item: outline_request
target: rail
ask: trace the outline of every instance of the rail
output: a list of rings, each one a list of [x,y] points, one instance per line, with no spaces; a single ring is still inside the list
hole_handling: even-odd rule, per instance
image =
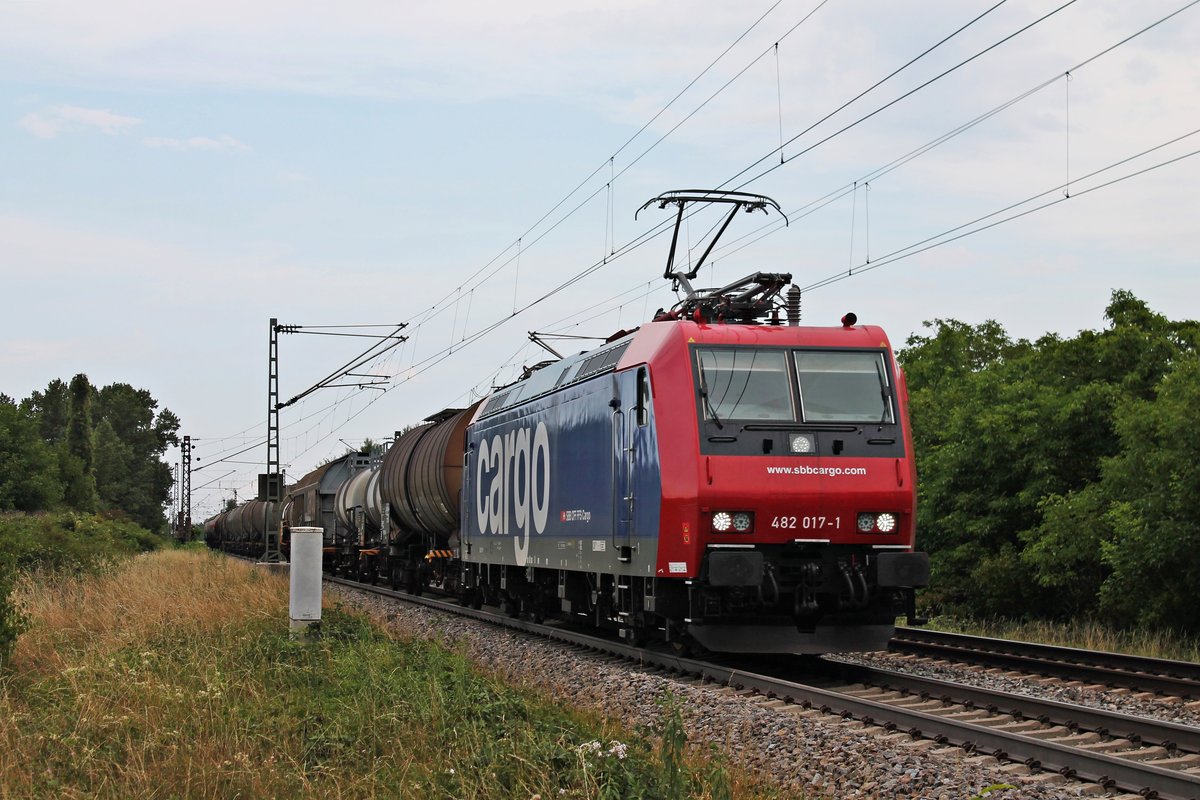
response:
[[[1027,672],[1192,699],[1200,698],[1200,664],[1130,655],[908,628],[899,628],[889,644],[889,651],[1007,668]]]

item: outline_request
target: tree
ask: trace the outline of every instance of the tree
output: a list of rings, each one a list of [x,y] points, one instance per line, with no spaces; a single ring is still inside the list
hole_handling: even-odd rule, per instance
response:
[[[1169,374],[1158,384],[1155,401],[1136,399],[1123,404],[1118,415],[1118,429],[1122,445],[1121,454],[1106,462],[1101,487],[1108,504],[1104,519],[1111,533],[1102,549],[1103,563],[1111,571],[1101,588],[1101,610],[1123,623],[1200,630],[1200,609],[1195,602],[1195,591],[1200,582],[1200,522],[1195,511],[1200,492],[1200,429],[1194,424],[1200,404],[1200,356],[1193,354],[1179,360]]]
[[[138,504],[140,489],[135,479],[136,463],[133,451],[118,435],[109,419],[101,418],[95,428],[95,471],[97,490],[101,501],[105,508],[128,510]]]
[[[156,412],[158,404],[148,391],[121,382],[96,390],[83,373],[76,375],[68,385],[59,380],[52,381],[43,392],[34,391],[17,409],[34,425],[34,436],[41,439],[56,463],[58,491],[43,495],[42,508],[61,503],[75,510],[120,512],[151,531],[161,529],[165,524],[162,508],[167,503],[173,479],[170,467],[160,460],[169,445],[178,443],[179,419],[167,409]]]
[[[53,379],[44,392],[34,391],[21,405],[38,420],[42,438],[47,444],[56,445],[65,440],[70,419],[71,397],[67,384],[59,379]]]
[[[79,373],[72,379],[69,386],[70,406],[66,436],[59,449],[60,470],[64,487],[64,500],[69,507],[81,511],[94,512],[98,506],[98,499],[92,467],[93,455],[91,404],[92,387],[85,374]]]
[[[16,406],[6,395],[0,402],[0,511],[37,511],[49,508],[62,501],[63,487],[59,481],[56,459],[52,450],[41,440],[36,419],[26,409]]]
[[[1180,361],[1192,358],[1197,351],[1197,322],[1173,322],[1151,311],[1146,304],[1127,292],[1115,291],[1105,314],[1111,325],[1102,332],[1083,331],[1078,337],[1046,352],[1048,371],[1058,373],[1073,371],[1089,382],[1075,395],[1085,399],[1073,405],[1071,417],[1055,427],[1061,444],[1074,459],[1072,490],[1049,494],[1041,503],[1042,522],[1021,535],[1027,546],[1021,560],[1031,568],[1036,582],[1054,592],[1056,608],[1065,615],[1105,611],[1131,623],[1137,617],[1119,611],[1120,604],[1103,598],[1114,594],[1112,586],[1129,582],[1112,575],[1113,559],[1105,553],[1119,554],[1125,547],[1113,545],[1126,539],[1131,521],[1118,511],[1129,497],[1128,488],[1117,485],[1115,471],[1146,445],[1146,440],[1130,436],[1132,417],[1169,413],[1169,408],[1158,401],[1161,387],[1180,378],[1173,377]],[[1176,422],[1185,428],[1191,423],[1185,416]]]
[[[167,524],[161,508],[168,502],[173,479],[170,469],[160,458],[170,444],[178,444],[179,419],[166,408],[156,414],[157,402],[147,390],[137,389],[126,383],[115,383],[100,389],[96,394],[96,484],[104,507],[122,510],[141,526],[157,531]]]
[[[1118,433],[1118,421],[1140,402],[1153,404],[1164,378],[1182,358],[1196,351],[1200,330],[1195,322],[1170,322],[1128,292],[1115,291],[1105,314],[1111,324],[1102,331],[1084,331],[1070,340],[1049,334],[1033,342],[1011,340],[995,321],[972,326],[953,320],[936,320],[932,336],[912,337],[899,355],[908,378],[920,486],[918,542],[932,554],[933,574],[927,596],[935,608],[982,616],[1067,616],[1097,612],[1114,562],[1105,554],[1126,519],[1115,512],[1114,488],[1101,482],[1110,459],[1118,458],[1131,444]]]
[[[1029,393],[1029,383],[1021,379],[1020,362],[1032,351],[1029,342],[1011,340],[1000,325],[991,320],[975,327],[956,320],[937,320],[925,325],[935,330],[932,336],[912,336],[898,356],[903,363],[910,390],[910,406],[919,476],[918,528],[920,545],[931,553],[933,573],[927,599],[938,610],[970,611],[984,606],[990,614],[1016,614],[1027,599],[1014,572],[1018,562],[1012,554],[1020,548],[1016,533],[1029,523],[1022,479],[1030,473],[1035,441],[1027,420],[1037,417],[1039,410],[1024,399]]]

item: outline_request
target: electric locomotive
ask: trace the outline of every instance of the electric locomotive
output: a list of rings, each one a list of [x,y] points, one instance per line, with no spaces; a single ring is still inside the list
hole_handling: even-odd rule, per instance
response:
[[[915,590],[928,581],[928,556],[914,551],[916,478],[904,380],[884,331],[846,316],[839,327],[799,327],[798,289],[785,306],[779,297],[792,276],[761,272],[716,290],[697,292],[691,286],[703,258],[688,272],[665,271],[687,294],[678,308],[592,352],[555,362],[484,400],[467,429],[459,547],[465,593],[537,617],[561,615],[618,630],[633,641],[654,638],[715,651],[816,653],[883,648],[900,613],[915,621]],[[695,201],[732,203],[733,213],[776,205],[767,198],[737,193],[678,192],[651,201],[680,207]]]
[[[883,649],[900,614],[916,623],[915,590],[929,582],[929,557],[914,549],[916,477],[904,379],[884,331],[847,315],[837,327],[800,326],[799,293],[788,274],[757,273],[718,289],[698,290],[691,285],[712,247],[738,211],[780,209],[770,198],[734,192],[683,191],[665,194],[648,203],[679,208],[665,275],[685,298],[640,328],[615,335],[595,350],[541,364],[468,409],[448,409],[397,435],[380,464],[354,453],[303,478],[286,493],[284,520],[291,524],[321,524],[326,530],[326,568],[373,582],[385,580],[419,594],[426,585],[459,595],[463,603],[498,605],[514,616],[557,617],[618,632],[631,641],[661,640],[690,651],[805,653]],[[671,269],[685,207],[695,202],[730,204],[730,214],[702,257],[686,272]],[[247,535],[225,538],[241,517],[236,510],[215,518],[210,544],[242,549]]]

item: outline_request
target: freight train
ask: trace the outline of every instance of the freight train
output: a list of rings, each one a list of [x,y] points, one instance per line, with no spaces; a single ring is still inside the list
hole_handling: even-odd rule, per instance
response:
[[[326,570],[419,593],[429,586],[456,595],[467,605],[496,604],[511,615],[564,619],[615,631],[632,642],[659,640],[683,649],[723,652],[821,653],[884,648],[899,614],[916,621],[915,590],[928,582],[928,556],[914,550],[916,477],[904,379],[884,331],[847,315],[834,327],[800,326],[798,295],[787,274],[758,273],[714,291],[691,288],[699,262],[688,272],[672,272],[670,259],[665,276],[684,289],[683,301],[633,331],[622,331],[594,350],[544,363],[466,409],[447,409],[395,437],[383,457],[353,453],[318,468],[288,487],[281,511],[284,528],[313,524],[324,529]],[[210,545],[249,554],[260,554],[269,506],[256,500],[206,522]],[[724,193],[716,200],[750,211],[774,202],[755,196]],[[680,192],[652,200],[666,205],[713,200],[711,193]]]

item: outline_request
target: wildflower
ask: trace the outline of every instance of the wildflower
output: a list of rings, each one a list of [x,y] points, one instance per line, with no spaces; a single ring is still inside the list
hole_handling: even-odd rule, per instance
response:
[[[610,742],[610,746],[607,755],[616,757],[619,760],[625,760],[627,753],[627,744],[614,740]]]
[[[598,741],[592,741],[581,744],[578,748],[578,751],[582,754],[598,754],[602,748],[602,744]]]

